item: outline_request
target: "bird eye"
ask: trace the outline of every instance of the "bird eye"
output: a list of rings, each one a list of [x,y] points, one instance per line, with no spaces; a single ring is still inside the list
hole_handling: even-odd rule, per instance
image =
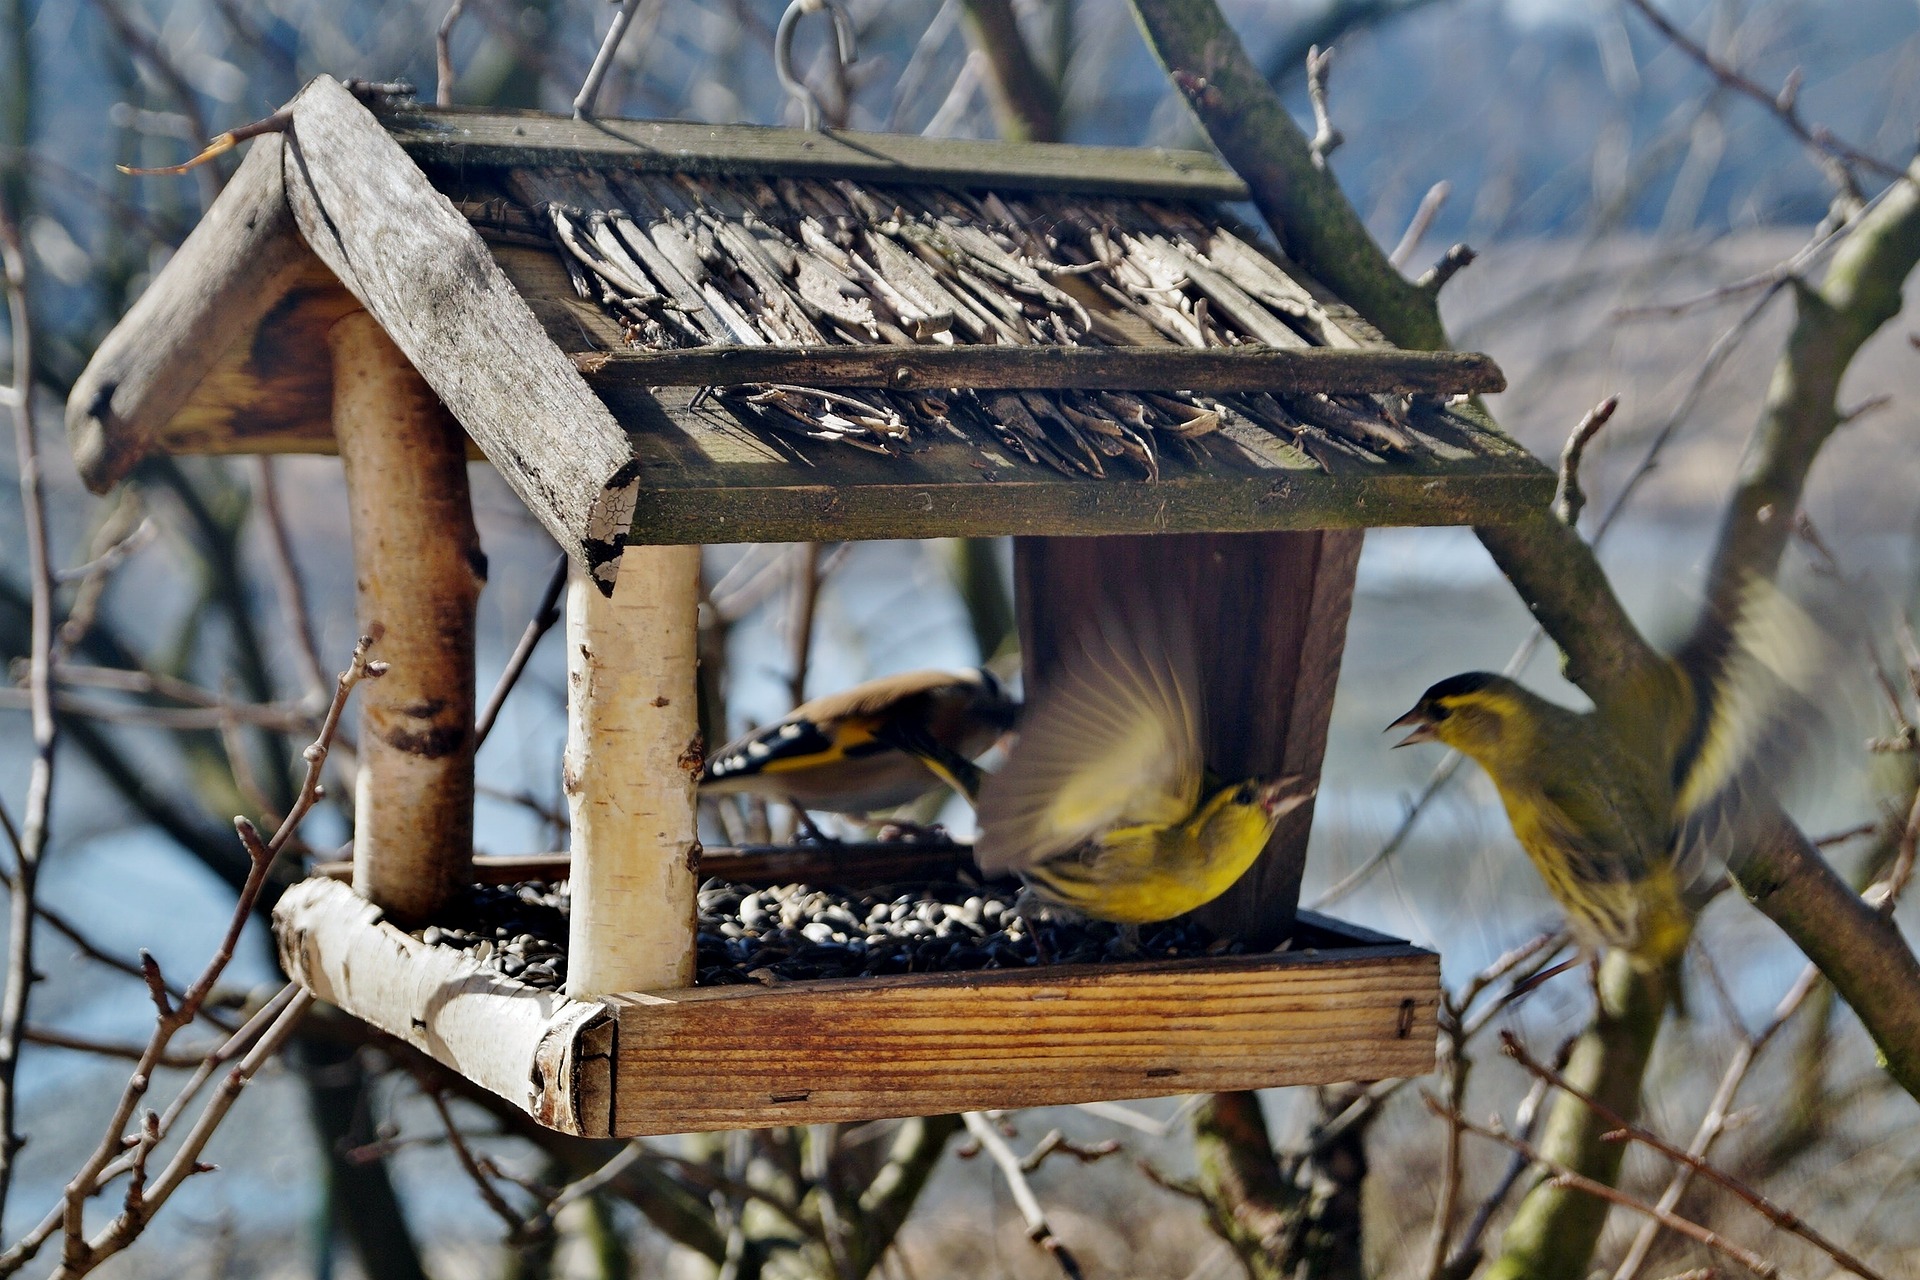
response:
[[[1429,722],[1436,723],[1443,721],[1451,715],[1451,709],[1443,704],[1436,704],[1429,711]]]
[[[1254,800],[1254,787],[1250,784],[1244,784],[1236,792],[1234,798],[1235,803],[1242,805],[1251,804]]]

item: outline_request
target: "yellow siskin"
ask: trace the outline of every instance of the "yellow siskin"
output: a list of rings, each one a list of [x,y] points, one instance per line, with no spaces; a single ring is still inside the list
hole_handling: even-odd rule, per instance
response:
[[[1005,765],[986,779],[980,793],[975,859],[987,876],[1017,875],[1036,900],[1089,917],[1134,926],[1170,919],[1216,898],[1237,880],[1261,853],[1281,816],[1312,797],[1313,781],[1295,775],[1242,781],[1209,790],[1202,754],[1199,687],[1191,642],[1161,626],[1126,624],[1111,615],[1080,637],[1080,649],[1031,707]]]
[[[1673,790],[1656,768],[1589,713],[1574,712],[1543,699],[1510,679],[1487,673],[1467,673],[1435,683],[1391,728],[1413,728],[1397,747],[1436,740],[1476,760],[1495,782],[1520,845],[1567,914],[1569,926],[1584,951],[1622,947],[1649,968],[1663,967],[1685,949],[1692,922],[1671,852]]]
[[[963,672],[925,670],[884,677],[805,703],[780,720],[743,735],[709,757],[699,786],[704,795],[749,793],[808,809],[842,813],[868,813],[905,806],[942,781],[971,799],[979,787],[980,771],[972,762],[1012,727],[1019,707],[992,672],[980,669]]]
[[[1477,761],[1495,783],[1518,841],[1562,908],[1584,953],[1620,948],[1644,971],[1675,964],[1687,946],[1696,912],[1720,881],[1727,859],[1752,833],[1752,789],[1777,782],[1819,718],[1812,691],[1836,669],[1837,641],[1765,581],[1748,585],[1729,625],[1708,620],[1665,671],[1665,686],[1646,697],[1665,706],[1629,707],[1611,717],[1559,707],[1504,676],[1472,672],[1435,683],[1390,729],[1412,728],[1397,746],[1439,741]]]

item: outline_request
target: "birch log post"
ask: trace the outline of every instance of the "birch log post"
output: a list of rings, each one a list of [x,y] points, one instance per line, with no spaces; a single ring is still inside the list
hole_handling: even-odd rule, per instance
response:
[[[422,379],[368,313],[355,311],[328,332],[334,367],[334,427],[349,489],[359,628],[377,638],[376,656],[390,667],[386,678],[363,686],[355,817],[354,887],[403,926],[427,919],[470,879],[474,788],[475,608],[485,571],[469,500],[464,436]]]
[[[700,549],[696,546],[628,546],[622,553],[616,589],[610,599],[576,572],[568,594],[569,725],[564,778],[571,824],[571,907],[567,995],[583,999],[625,991],[656,991],[692,986],[694,975],[697,846],[694,795],[701,759],[696,703],[696,637]]]

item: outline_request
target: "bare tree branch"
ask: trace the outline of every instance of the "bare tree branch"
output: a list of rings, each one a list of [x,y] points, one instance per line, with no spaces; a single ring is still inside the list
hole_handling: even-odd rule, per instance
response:
[[[476,751],[489,735],[507,698],[513,689],[542,638],[559,620],[562,612],[560,604],[569,573],[569,560],[563,552],[558,558],[533,614],[477,720],[475,737]]]
[[[1796,71],[1778,93],[1771,92],[1720,61],[1652,6],[1649,0],[1625,0],[1669,41],[1726,87],[1757,101],[1812,152],[1864,169],[1883,178],[1900,179],[1904,170],[1861,151],[1836,137],[1823,126],[1809,126],[1798,112],[1799,75]]]
[[[1502,1033],[1502,1050],[1532,1075],[1581,1101],[1617,1130],[1609,1138],[1626,1137],[1647,1146],[1735,1194],[1781,1230],[1797,1235],[1863,1280],[1883,1280],[1882,1276],[1839,1245],[1835,1244],[1798,1217],[1699,1156],[1677,1147],[1628,1119],[1568,1081],[1563,1074],[1535,1060],[1511,1033]]]
[[[970,45],[984,54],[989,72],[987,82],[1001,136],[1012,141],[1057,141],[1061,139],[1061,88],[1054,77],[1043,70],[1023,34],[1011,0],[961,0],[966,35]]]
[[[1425,237],[1433,221],[1451,194],[1451,182],[1442,180],[1433,184],[1422,198],[1395,248],[1389,253],[1389,262],[1397,269],[1404,270]]]
[[[1006,1180],[1032,1240],[1052,1257],[1063,1274],[1071,1280],[1081,1280],[1082,1270],[1073,1255],[1055,1235],[1043,1209],[1027,1180],[1022,1162],[998,1131],[993,1120],[983,1113],[969,1112],[962,1117],[967,1130],[977,1144],[994,1162]]]
[[[451,39],[453,31],[466,6],[466,0],[452,0],[436,30],[435,42],[436,62],[436,106],[453,106],[453,89],[456,76],[451,53]]]
[[[1594,437],[1611,419],[1619,404],[1619,396],[1608,397],[1586,414],[1570,435],[1561,455],[1556,493],[1553,502],[1554,512],[1564,525],[1575,526],[1586,502],[1586,496],[1579,483],[1579,470],[1585,449]]]
[[[9,878],[11,895],[5,985],[0,995],[0,1221],[4,1220],[16,1155],[23,1141],[17,1131],[17,1070],[33,981],[37,873],[48,843],[58,730],[53,699],[54,581],[36,425],[33,327],[29,310],[27,257],[13,212],[0,192],[0,253],[11,333],[11,393],[8,398],[13,420],[19,488],[24,518],[31,603],[28,679],[33,751],[24,808]]]
[[[1766,1280],[1787,1280],[1785,1274],[1773,1263],[1698,1224],[1646,1203],[1547,1158],[1525,1141],[1456,1116],[1453,1120],[1466,1131],[1505,1146],[1547,1169],[1552,1175],[1552,1182],[1591,1197],[1605,1204],[1617,1204],[1654,1218],[1663,1225],[1688,1236],[1708,1248],[1722,1254]],[[1428,1096],[1429,1108],[1446,1118],[1439,1102]]]
[[[1345,141],[1344,136],[1332,123],[1328,103],[1328,83],[1334,52],[1331,46],[1323,49],[1316,45],[1309,49],[1305,62],[1308,93],[1315,123],[1315,132],[1308,144],[1310,156],[1315,167],[1324,171],[1327,163],[1327,157]]]
[[[574,117],[579,120],[594,116],[598,95],[636,12],[643,0],[618,0],[618,8],[577,95],[572,104]]]

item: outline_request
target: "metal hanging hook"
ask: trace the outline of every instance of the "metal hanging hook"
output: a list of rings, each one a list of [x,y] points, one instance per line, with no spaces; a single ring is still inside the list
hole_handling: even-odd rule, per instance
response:
[[[801,103],[805,128],[816,131],[823,128],[822,108],[819,100],[810,87],[795,73],[792,63],[792,46],[799,19],[805,14],[825,10],[831,14],[835,35],[834,52],[842,69],[857,62],[857,49],[851,20],[838,0],[792,0],[784,12],[777,28],[774,51],[776,72],[786,92]]]

